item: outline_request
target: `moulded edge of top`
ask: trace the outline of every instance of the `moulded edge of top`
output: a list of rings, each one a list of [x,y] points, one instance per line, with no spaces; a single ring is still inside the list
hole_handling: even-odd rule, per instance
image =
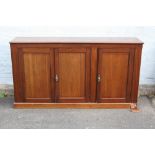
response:
[[[125,37],[18,37],[14,38],[11,42],[10,40],[10,43],[102,43],[109,44],[107,43],[112,44],[113,42],[113,44],[117,43],[115,44],[143,44],[143,42],[137,38]]]

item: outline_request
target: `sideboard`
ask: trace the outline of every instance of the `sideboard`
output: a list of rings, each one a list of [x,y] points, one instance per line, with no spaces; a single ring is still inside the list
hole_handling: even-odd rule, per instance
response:
[[[14,105],[15,108],[131,108],[132,111],[137,111],[137,101],[139,80],[141,57],[143,42],[136,38],[120,38],[86,37],[31,37],[17,37],[10,42],[14,85],[14,96],[15,100]]]

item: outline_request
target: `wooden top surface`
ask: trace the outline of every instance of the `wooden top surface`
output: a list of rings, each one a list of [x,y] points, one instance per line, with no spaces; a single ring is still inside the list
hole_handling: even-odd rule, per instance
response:
[[[140,40],[136,38],[122,37],[17,37],[10,42],[11,43],[112,43],[129,44],[142,44],[144,43]]]

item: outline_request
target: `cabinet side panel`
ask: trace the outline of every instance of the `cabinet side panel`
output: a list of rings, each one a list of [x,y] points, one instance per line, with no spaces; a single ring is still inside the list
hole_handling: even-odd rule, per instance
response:
[[[130,103],[132,102],[131,97],[132,85],[133,73],[134,63],[133,65],[134,61],[134,54],[135,48],[131,48],[130,50],[130,54],[128,64],[129,68],[128,72],[128,76],[127,89],[127,102],[131,102]]]
[[[140,71],[141,61],[142,46],[143,45],[137,45],[136,50],[135,48],[134,59],[134,65],[133,74],[132,87],[131,98],[133,103],[137,103],[138,92],[139,82]]]
[[[19,67],[20,66],[19,63],[19,54],[18,49],[16,45],[17,44],[10,44],[11,50],[12,67],[13,77],[14,93],[14,95],[15,102],[23,102],[23,93],[21,81],[21,73]]]

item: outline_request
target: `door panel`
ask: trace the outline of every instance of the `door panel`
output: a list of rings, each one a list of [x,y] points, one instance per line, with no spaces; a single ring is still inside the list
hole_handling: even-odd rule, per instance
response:
[[[129,49],[125,48],[117,48],[115,49],[99,49],[99,59],[98,72],[98,76],[100,76],[100,80],[98,83],[97,90],[98,88],[97,98],[98,102],[129,102],[130,100],[130,95],[131,89],[130,82],[132,79],[132,73],[133,61],[132,63],[133,57],[133,51]]]
[[[55,65],[56,69],[55,70],[57,75],[59,79],[57,83],[56,81],[56,102],[83,102],[88,101],[89,95],[89,90],[90,66],[90,54],[88,50],[84,48],[60,48],[56,50],[55,55]]]
[[[24,97],[25,101],[32,102],[50,102],[53,100],[54,92],[53,90],[54,86],[54,82],[51,78],[53,75],[54,74],[52,68],[54,68],[53,63],[53,58],[52,56],[49,48],[23,48],[21,54],[22,52],[22,70],[24,73],[23,72],[24,91]]]

